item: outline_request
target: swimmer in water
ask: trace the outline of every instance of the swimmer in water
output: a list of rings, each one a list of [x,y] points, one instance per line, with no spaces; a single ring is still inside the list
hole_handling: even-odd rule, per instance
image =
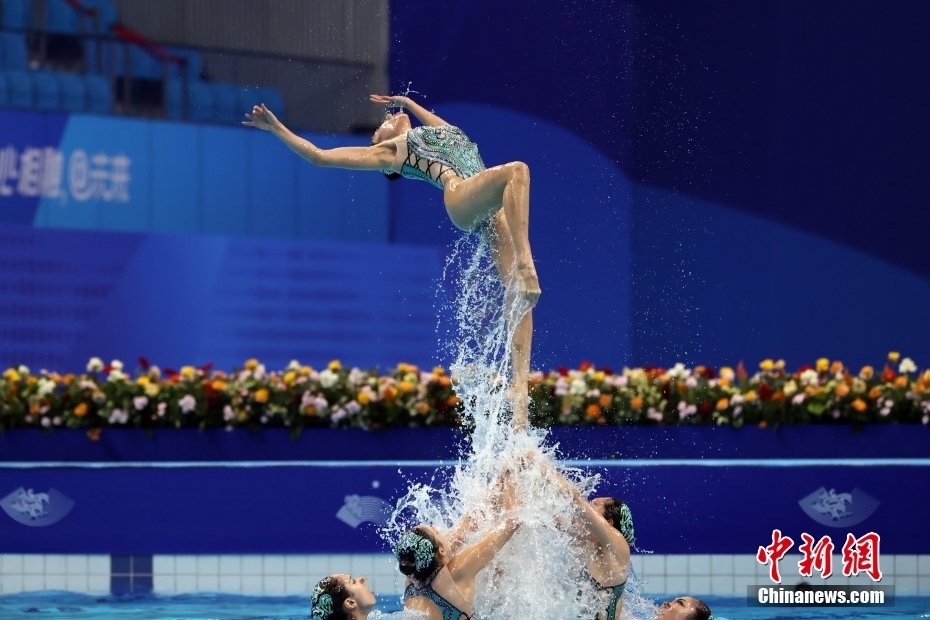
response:
[[[623,594],[630,571],[630,545],[635,543],[635,531],[629,507],[621,500],[611,497],[598,497],[588,502],[576,487],[555,469],[543,464],[542,469],[559,487],[562,491],[570,494],[577,509],[578,521],[584,534],[581,543],[587,547],[589,558],[586,568],[589,577],[597,591],[602,595],[604,609],[597,614],[597,620],[619,620],[623,605]],[[657,613],[657,620],[713,620],[713,616],[706,604],[694,597],[681,597],[661,605]]]
[[[518,529],[518,522],[509,514],[515,506],[515,491],[509,479],[509,472],[505,472],[497,486],[497,497],[495,501],[505,513],[502,522],[475,544],[462,548],[465,537],[474,526],[474,522],[469,515],[445,537],[428,525],[418,525],[402,535],[395,549],[399,569],[407,578],[403,599],[405,608],[426,613],[428,620],[472,620],[474,613],[475,579],[478,573],[483,570]]]
[[[528,379],[532,331],[532,311],[541,293],[528,238],[530,168],[524,163],[516,161],[486,169],[477,148],[463,132],[404,96],[371,95],[371,101],[401,109],[397,113],[389,114],[373,136],[371,146],[322,149],[290,132],[264,105],[255,106],[243,124],[272,132],[290,148],[313,165],[358,170],[381,171],[390,178],[404,177],[426,181],[442,190],[447,213],[453,224],[461,230],[482,232],[490,244],[497,269],[508,293],[507,304],[512,340],[513,379],[509,394],[513,412],[513,428],[519,432],[526,428],[528,416]],[[413,128],[404,108],[409,109],[423,125]]]
[[[714,620],[713,614],[707,605],[700,600],[692,597],[679,597],[672,601],[668,601],[661,605],[657,613],[656,620]]]
[[[311,620],[366,620],[376,603],[376,598],[369,588],[365,577],[356,578],[346,574],[335,574],[324,578],[315,587],[311,596]]]

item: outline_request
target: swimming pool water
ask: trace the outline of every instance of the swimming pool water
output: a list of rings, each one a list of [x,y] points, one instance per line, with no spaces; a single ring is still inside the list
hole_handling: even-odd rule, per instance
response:
[[[65,592],[35,592],[0,596],[0,618],[36,618],[49,617],[82,620],[127,618],[151,620],[308,620],[309,598],[296,596],[284,597],[259,597],[222,594],[203,594],[164,596],[97,597]],[[861,620],[914,619],[930,618],[930,597],[898,597],[895,607],[863,609],[839,608],[789,608],[771,609],[747,607],[744,598],[701,597],[712,607],[717,620],[812,620],[846,618]],[[378,610],[387,613],[399,610],[397,596],[379,597]]]

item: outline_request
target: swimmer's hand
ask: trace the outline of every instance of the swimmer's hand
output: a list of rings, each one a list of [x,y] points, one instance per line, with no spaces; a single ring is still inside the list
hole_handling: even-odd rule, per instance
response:
[[[371,102],[381,105],[391,105],[400,107],[404,107],[409,101],[408,97],[399,95],[395,96],[370,94],[370,99]]]
[[[264,130],[269,131],[273,130],[276,126],[280,126],[280,123],[271,111],[263,103],[259,106],[254,106],[251,114],[246,113],[245,116],[250,120],[242,122],[242,125],[255,127]]]

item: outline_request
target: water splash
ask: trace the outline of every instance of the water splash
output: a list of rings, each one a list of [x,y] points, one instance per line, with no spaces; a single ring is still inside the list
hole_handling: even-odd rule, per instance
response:
[[[493,503],[488,491],[505,467],[518,468],[527,453],[535,453],[534,462],[545,462],[555,467],[555,448],[546,443],[546,432],[537,428],[514,434],[511,429],[512,413],[507,392],[514,372],[510,353],[513,328],[529,307],[516,295],[509,294],[497,273],[491,248],[493,232],[488,229],[458,239],[444,272],[444,285],[455,294],[450,309],[454,319],[444,346],[456,384],[455,389],[464,406],[464,421],[472,434],[445,486],[434,483],[412,485],[382,532],[393,545],[404,530],[423,522],[445,532],[468,513],[478,525],[463,543],[474,544],[502,521],[501,509]],[[561,494],[537,466],[521,469],[513,479],[520,502],[518,513],[520,529],[476,580],[475,610],[477,617],[489,620],[592,618],[607,605],[585,574],[586,557],[571,518],[575,511],[571,498]],[[656,609],[639,597],[638,581],[631,579],[625,594],[624,618],[653,618]],[[588,496],[592,493],[600,478],[578,469],[558,468]]]

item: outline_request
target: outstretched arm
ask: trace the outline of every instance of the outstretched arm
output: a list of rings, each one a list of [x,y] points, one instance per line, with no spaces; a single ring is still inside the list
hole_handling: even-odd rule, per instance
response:
[[[369,96],[372,102],[384,105],[396,105],[410,110],[423,125],[432,126],[441,126],[449,124],[436,115],[405,96],[396,95],[398,96],[374,95]]]
[[[395,153],[388,142],[366,147],[340,147],[332,149],[321,149],[310,142],[294,134],[288,129],[263,105],[254,107],[251,114],[245,114],[249,121],[243,121],[243,125],[256,127],[273,133],[293,151],[313,165],[324,167],[334,167],[358,170],[383,170],[391,167]]]

